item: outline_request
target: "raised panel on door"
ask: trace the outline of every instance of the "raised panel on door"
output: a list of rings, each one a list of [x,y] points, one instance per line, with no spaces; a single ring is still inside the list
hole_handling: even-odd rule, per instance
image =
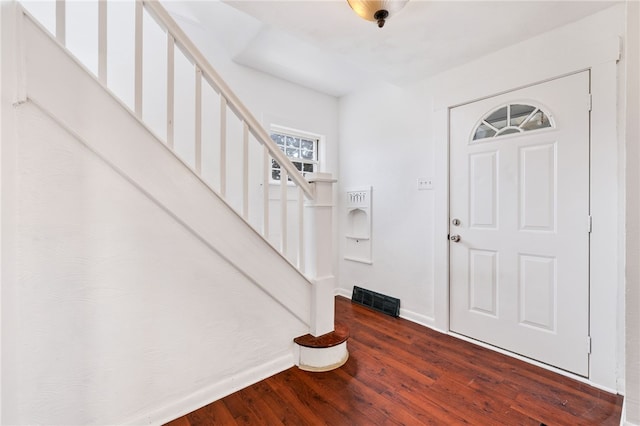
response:
[[[497,199],[498,195],[497,180],[497,152],[486,152],[476,153],[469,156],[469,207],[470,226],[475,228],[494,229],[497,227]]]
[[[556,332],[557,281],[556,262],[555,257],[550,257],[519,254],[519,310],[520,324],[550,332]]]
[[[496,251],[480,250],[470,250],[469,255],[469,309],[479,313],[493,316],[497,316],[497,298],[498,276],[497,266],[498,262],[498,255]]]
[[[556,215],[556,198],[557,194],[556,181],[556,142],[520,147],[519,164],[520,175],[519,192],[520,229],[528,231],[555,231]]]

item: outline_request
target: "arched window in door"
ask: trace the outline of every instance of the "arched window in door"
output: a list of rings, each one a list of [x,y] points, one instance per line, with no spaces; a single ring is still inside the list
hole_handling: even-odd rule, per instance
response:
[[[532,105],[524,104],[510,104],[500,107],[492,111],[485,115],[475,128],[472,134],[472,141],[484,139],[493,138],[505,135],[519,133],[546,128],[555,127],[551,116],[540,108]]]

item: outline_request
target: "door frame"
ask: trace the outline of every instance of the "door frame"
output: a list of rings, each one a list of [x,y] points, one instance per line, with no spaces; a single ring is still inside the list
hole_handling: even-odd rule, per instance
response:
[[[500,347],[494,344],[484,341],[480,338],[462,334],[452,330],[450,325],[447,333],[456,337],[530,363],[577,378],[584,380],[585,376],[565,370],[559,368],[530,356],[522,355]],[[586,73],[587,85],[588,92],[583,93],[587,98],[579,108],[583,108],[587,108],[587,102],[590,103],[590,82],[591,70],[587,69],[564,75],[532,84],[502,93],[496,96],[512,96],[510,94],[523,90],[569,78]],[[588,195],[587,204],[587,212],[582,212],[584,220],[584,232],[586,233],[588,224],[586,220],[591,213],[592,208],[591,203],[591,144],[590,119],[587,120],[588,133],[587,150],[587,166],[588,170],[586,183]],[[589,314],[590,300],[591,252],[591,231],[587,236],[586,246],[587,254],[587,298],[585,308]],[[489,96],[484,98],[452,107],[448,108],[449,118],[449,152],[451,152],[451,114],[454,109],[472,104],[478,102],[489,100],[493,100],[495,96]],[[524,98],[535,100],[530,105],[537,106],[553,116],[557,116],[556,106],[547,104],[540,100],[528,96]],[[511,98],[511,100],[498,103],[492,101],[490,104],[495,106],[518,103],[522,100],[522,96],[516,96]],[[477,126],[483,114],[487,114],[492,110],[490,105],[487,110],[482,110],[479,116],[474,119]],[[583,346],[579,349],[576,344],[575,350],[583,350],[587,353],[587,341],[585,341]],[[449,266],[451,269],[451,241],[449,240],[448,248],[449,252]],[[451,199],[452,189],[450,184],[447,191],[449,203],[451,203]],[[449,216],[448,229],[451,233],[451,208],[449,204]],[[556,130],[554,125],[552,128],[536,130],[536,133],[541,131],[545,132]],[[589,317],[587,317],[587,336],[590,336],[590,324]],[[587,354],[587,366],[590,362],[591,354],[590,347]],[[453,160],[450,154],[448,167],[450,173]],[[451,315],[451,294],[449,294],[449,315]],[[449,273],[449,290],[451,293],[451,285],[450,268]],[[474,130],[470,126],[468,135],[472,135]],[[524,134],[520,133],[519,135],[524,136],[530,132],[525,132]],[[589,118],[591,114],[591,108],[589,105]],[[582,101],[577,99],[577,105]],[[530,137],[535,135],[531,132]],[[579,87],[583,89],[584,85]],[[451,322],[451,316],[448,321]],[[580,109],[581,112],[586,110]],[[515,139],[512,143],[516,143]],[[583,151],[581,155],[585,155]]]
[[[624,392],[624,252],[624,176],[621,168],[625,144],[617,134],[618,109],[617,62],[620,57],[620,46],[617,36],[596,45],[584,46],[586,51],[582,57],[568,57],[563,60],[545,62],[544,66],[536,67],[509,62],[512,73],[499,81],[494,76],[499,63],[488,61],[467,67],[456,82],[465,81],[462,85],[444,84],[437,88],[434,99],[433,139],[444,142],[435,145],[435,178],[437,190],[435,196],[434,310],[435,328],[449,333],[449,242],[447,237],[449,228],[449,141],[450,110],[455,107],[584,71],[590,71],[592,108],[591,115],[590,203],[593,220],[593,231],[590,237],[591,242],[589,326],[592,342],[588,380],[541,363],[544,367],[611,392]]]

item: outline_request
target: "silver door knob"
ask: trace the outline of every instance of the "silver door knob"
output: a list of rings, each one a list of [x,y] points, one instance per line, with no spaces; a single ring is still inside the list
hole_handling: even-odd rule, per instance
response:
[[[456,242],[456,243],[460,241],[461,239],[462,238],[458,235],[452,235],[451,234],[450,239],[452,242]]]

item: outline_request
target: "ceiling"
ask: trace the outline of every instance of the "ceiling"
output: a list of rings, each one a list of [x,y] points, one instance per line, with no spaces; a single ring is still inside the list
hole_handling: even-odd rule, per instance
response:
[[[169,10],[199,23],[221,41],[235,62],[334,96],[341,96],[383,81],[392,84],[404,84],[424,79],[614,5],[611,1],[580,1],[570,0],[548,1],[450,1],[410,0],[406,7],[390,18],[382,30],[373,22],[361,19],[352,11],[346,0],[227,0],[219,1],[171,2],[167,5]]]

